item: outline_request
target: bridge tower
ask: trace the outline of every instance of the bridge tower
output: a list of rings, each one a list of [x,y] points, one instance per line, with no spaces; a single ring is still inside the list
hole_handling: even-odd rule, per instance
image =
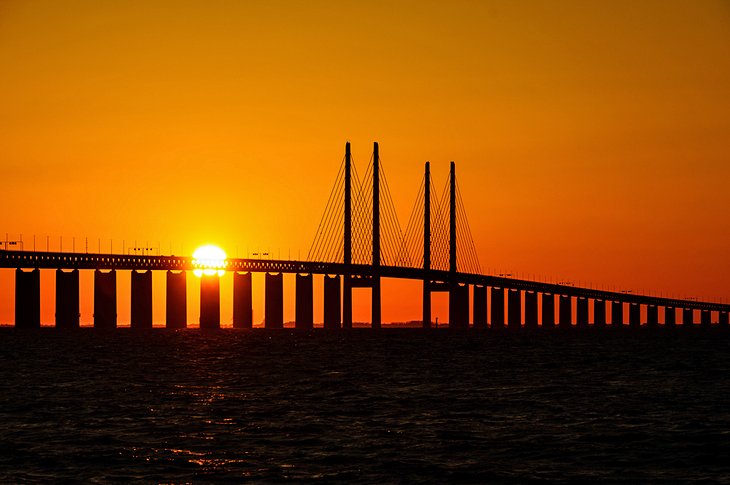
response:
[[[352,327],[352,276],[351,272],[352,256],[352,203],[351,180],[351,149],[350,142],[346,142],[345,151],[344,188],[344,242],[343,261],[345,266],[343,287],[343,305],[342,326],[347,329]]]
[[[379,165],[379,147],[378,142],[374,142],[373,163],[373,187],[372,216],[372,263],[373,267],[372,280],[371,314],[372,328],[381,328],[381,299],[380,258],[380,198]]]
[[[422,303],[423,301],[423,317],[422,324],[423,328],[431,328],[431,289],[429,272],[431,268],[431,230],[430,226],[431,218],[431,198],[430,189],[431,185],[430,176],[430,162],[425,162],[424,189],[424,194],[423,247],[423,264],[424,274]]]

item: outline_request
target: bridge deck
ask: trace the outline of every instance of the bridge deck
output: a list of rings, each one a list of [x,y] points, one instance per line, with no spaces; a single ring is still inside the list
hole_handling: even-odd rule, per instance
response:
[[[726,312],[730,312],[730,304],[658,297],[600,290],[495,276],[432,270],[427,273],[421,268],[390,266],[380,266],[378,271],[381,277],[421,280],[428,276],[430,280],[451,283],[472,284],[518,290],[522,290],[629,303]],[[15,251],[0,250],[0,268],[120,270],[166,270],[179,271],[195,269],[192,257],[105,254]],[[343,263],[338,263],[261,259],[232,259],[227,260],[227,271],[254,272],[320,274],[351,274],[361,276],[373,275],[374,269],[371,265],[351,265],[348,270]]]

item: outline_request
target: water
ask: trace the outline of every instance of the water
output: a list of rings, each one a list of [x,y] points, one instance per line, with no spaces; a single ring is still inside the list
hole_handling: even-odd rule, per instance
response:
[[[602,482],[730,483],[730,335],[718,332],[610,332],[503,335],[402,330],[295,333],[291,331],[207,332],[196,331],[135,333],[127,329],[104,335],[89,329],[66,335],[50,330],[26,334],[3,328],[0,332],[0,483],[65,481],[98,482],[153,482],[338,481],[353,483],[428,482]]]

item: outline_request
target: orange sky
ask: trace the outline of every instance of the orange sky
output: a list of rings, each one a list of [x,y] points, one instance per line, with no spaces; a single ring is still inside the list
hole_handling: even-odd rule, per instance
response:
[[[401,221],[407,220],[426,160],[430,160],[438,188],[444,183],[449,160],[455,160],[482,267],[516,274],[707,299],[730,299],[730,216],[730,5],[726,1],[426,2],[188,2],[8,1],[0,1],[0,220],[3,231],[44,249],[47,234],[55,250],[62,235],[68,250],[73,236],[80,251],[89,236],[91,250],[135,241],[190,254],[199,243],[216,242],[233,256],[264,249],[283,257],[307,254],[348,139],[362,172],[377,140]],[[385,285],[384,321],[420,318],[419,285],[404,287]],[[13,274],[0,270],[0,323],[13,320]],[[43,274],[43,322],[53,322],[53,274]],[[91,274],[82,277],[82,322],[91,322]],[[128,321],[128,274],[120,277],[119,320]],[[156,275],[155,322],[164,322],[163,274]],[[369,291],[357,290],[355,319],[369,318]],[[189,323],[197,322],[197,282],[191,276]],[[231,320],[227,285],[224,279],[224,322]],[[260,318],[263,309],[260,283],[253,309]],[[285,319],[294,318],[293,296],[285,305]]]

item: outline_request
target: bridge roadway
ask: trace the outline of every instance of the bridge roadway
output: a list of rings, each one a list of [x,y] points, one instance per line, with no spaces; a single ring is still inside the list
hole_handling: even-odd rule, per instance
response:
[[[192,257],[51,252],[15,251],[0,250],[0,268],[52,269],[127,270],[147,271],[154,270],[189,271],[195,269]],[[678,299],[616,292],[495,276],[435,270],[429,270],[428,274],[431,281],[479,285],[516,290],[521,290],[628,303],[724,312],[730,312],[730,304]],[[226,271],[265,273],[286,273],[343,275],[346,271],[345,264],[338,263],[262,259],[228,258]],[[425,274],[422,268],[390,266],[379,266],[380,277],[418,280],[423,281]],[[366,277],[373,276],[374,266],[352,264],[350,268],[350,275]]]

